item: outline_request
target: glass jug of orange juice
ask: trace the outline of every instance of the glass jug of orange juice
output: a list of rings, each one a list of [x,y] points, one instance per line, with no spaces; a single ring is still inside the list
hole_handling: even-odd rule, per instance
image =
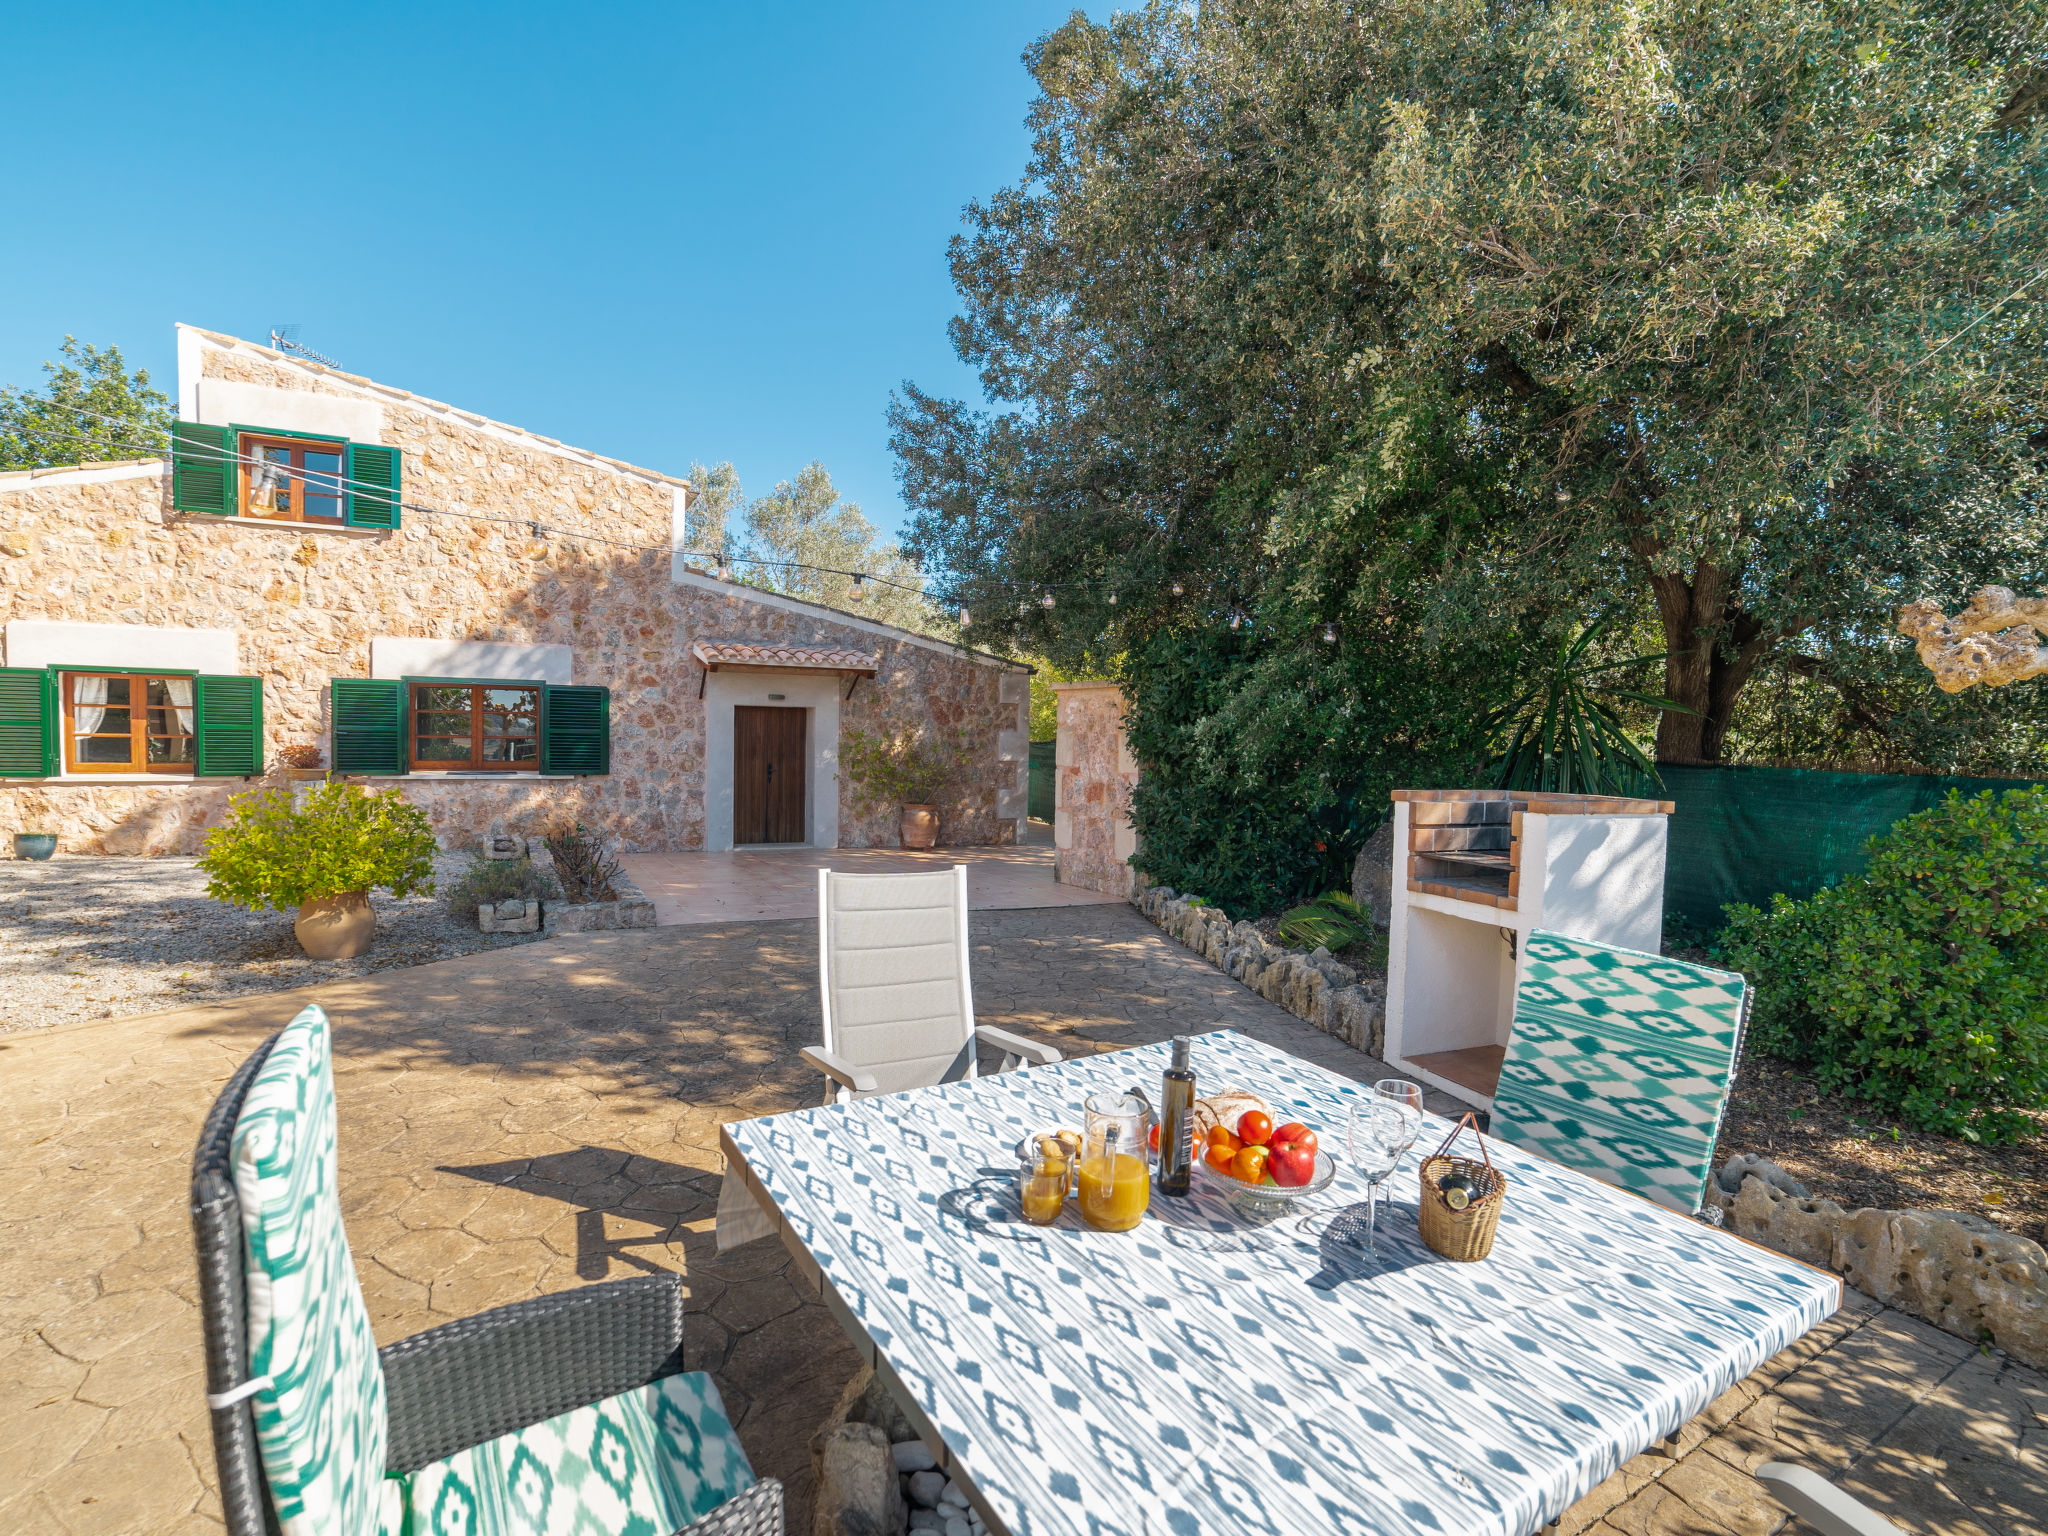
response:
[[[1077,1172],[1078,1203],[1083,1221],[1099,1231],[1123,1231],[1136,1227],[1148,1206],[1150,1178],[1146,1152],[1146,1127],[1150,1108],[1143,1099],[1125,1093],[1107,1092],[1092,1095],[1084,1101],[1085,1120],[1082,1153]]]

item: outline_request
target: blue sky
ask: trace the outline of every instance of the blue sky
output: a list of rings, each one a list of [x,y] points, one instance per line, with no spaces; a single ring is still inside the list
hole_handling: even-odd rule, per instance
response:
[[[1018,56],[1071,5],[957,0],[939,4],[181,6],[8,6],[0,162],[8,167],[0,239],[0,384],[35,386],[66,333],[121,349],[173,392],[175,320],[261,340],[283,323],[349,370],[658,470],[732,458],[753,495],[817,457],[883,527],[902,517],[883,417],[890,390],[906,377],[953,395],[976,392],[945,338],[955,306],[944,254],[965,202],[1017,179],[1029,147],[1023,123],[1032,88]]]

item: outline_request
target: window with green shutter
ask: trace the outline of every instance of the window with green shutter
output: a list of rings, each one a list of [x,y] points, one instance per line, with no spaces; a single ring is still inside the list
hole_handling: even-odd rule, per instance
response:
[[[172,428],[172,506],[177,510],[256,519],[394,531],[401,526],[403,454],[398,448],[300,432],[279,431],[241,424],[225,426],[179,421]]]
[[[45,668],[0,668],[0,777],[35,778],[54,776],[57,772],[58,711],[55,676]]]
[[[231,428],[179,421],[172,425],[172,506],[176,509],[231,517],[238,509],[238,480],[233,433]]]
[[[559,685],[542,689],[542,772],[551,775],[596,776],[609,774],[609,689],[605,687]]]
[[[241,676],[201,676],[194,677],[194,773],[199,776],[255,776],[263,771],[264,743],[261,678]]]
[[[330,692],[333,770],[339,774],[396,775],[406,771],[406,685],[396,679],[333,679]]]
[[[550,776],[599,776],[609,774],[609,688],[506,680],[405,678],[331,680],[332,758],[337,773],[367,775],[538,771]]]

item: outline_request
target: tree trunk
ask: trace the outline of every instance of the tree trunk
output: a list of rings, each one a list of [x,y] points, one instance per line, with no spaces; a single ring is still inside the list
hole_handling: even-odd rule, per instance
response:
[[[1736,699],[1769,648],[1762,624],[1742,610],[1735,595],[1740,571],[1701,562],[1688,577],[1679,573],[1651,574],[1649,579],[1657,602],[1667,650],[1665,696],[1693,713],[1666,710],[1660,716],[1655,753],[1658,763],[1707,763],[1720,762]]]

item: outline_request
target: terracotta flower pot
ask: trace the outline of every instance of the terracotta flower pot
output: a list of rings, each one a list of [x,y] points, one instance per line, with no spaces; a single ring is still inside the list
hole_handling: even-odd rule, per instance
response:
[[[366,891],[357,890],[309,901],[300,905],[294,927],[295,935],[309,957],[321,960],[360,957],[370,946],[375,932],[375,919]]]
[[[938,824],[935,805],[929,804],[915,804],[907,803],[902,806],[900,833],[901,846],[907,849],[929,849],[936,845]]]

